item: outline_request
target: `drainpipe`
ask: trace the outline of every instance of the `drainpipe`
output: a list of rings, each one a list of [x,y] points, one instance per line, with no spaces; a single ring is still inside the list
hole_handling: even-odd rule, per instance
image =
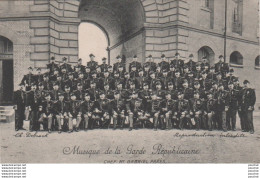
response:
[[[224,62],[226,62],[226,47],[227,33],[227,0],[225,0],[225,20],[224,35]]]

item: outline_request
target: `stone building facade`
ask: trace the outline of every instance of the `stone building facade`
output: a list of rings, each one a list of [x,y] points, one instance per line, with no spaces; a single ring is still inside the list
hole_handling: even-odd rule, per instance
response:
[[[0,6],[0,36],[9,39],[13,45],[12,57],[14,70],[13,75],[15,89],[25,73],[28,66],[45,68],[51,56],[55,56],[59,62],[65,55],[72,64],[78,59],[78,27],[81,22],[89,22],[97,25],[107,34],[109,46],[108,47],[110,62],[113,63],[115,58],[118,54],[125,56],[127,63],[131,62],[133,54],[137,54],[140,61],[143,61],[147,55],[152,54],[156,61],[159,61],[160,56],[164,53],[168,58],[172,58],[176,52],[179,52],[184,59],[191,53],[195,54],[196,60],[200,60],[203,56],[207,56],[211,64],[215,62],[220,54],[224,54],[224,40],[226,36],[226,61],[235,68],[236,73],[242,80],[246,78],[250,79],[257,90],[260,91],[260,85],[256,83],[259,72],[259,0],[227,0],[227,32],[224,36],[225,22],[225,0],[108,0],[17,0],[15,1],[1,1]],[[5,55],[3,52],[0,56],[0,61],[4,61]]]

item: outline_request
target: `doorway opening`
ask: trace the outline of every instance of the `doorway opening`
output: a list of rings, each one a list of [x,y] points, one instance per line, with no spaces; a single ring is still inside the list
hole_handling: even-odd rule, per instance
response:
[[[14,83],[13,74],[13,44],[9,39],[2,36],[0,36],[0,105],[5,105],[12,104],[13,92],[14,88],[13,81]]]
[[[214,65],[215,61],[214,62],[215,57],[215,53],[214,52],[211,48],[207,46],[204,46],[200,48],[198,52],[198,61],[201,61],[203,57],[206,57],[207,58],[209,63],[211,66]]]
[[[109,49],[108,51],[109,44],[108,37],[104,30],[96,24],[87,22],[84,22],[79,25],[79,58],[81,58],[84,65],[89,61],[90,61],[89,55],[93,53],[96,57],[95,59],[100,65],[102,62],[102,58],[106,57],[108,62],[109,60]]]

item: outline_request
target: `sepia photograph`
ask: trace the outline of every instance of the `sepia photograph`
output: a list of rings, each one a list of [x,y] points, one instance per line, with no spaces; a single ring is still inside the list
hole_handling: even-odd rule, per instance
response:
[[[260,0],[46,0],[0,0],[0,154],[0,163],[32,163],[62,163],[137,164],[200,163],[260,163],[260,53],[259,40]]]

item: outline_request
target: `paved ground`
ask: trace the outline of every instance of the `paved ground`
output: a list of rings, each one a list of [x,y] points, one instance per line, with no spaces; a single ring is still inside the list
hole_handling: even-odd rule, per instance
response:
[[[13,163],[17,162],[26,163],[109,163],[113,162],[117,163],[120,161],[126,163],[134,162],[136,163],[140,162],[147,163],[155,162],[176,163],[260,163],[260,117],[254,118],[255,130],[255,134],[242,133],[240,129],[234,132],[228,132],[224,133],[219,131],[195,131],[187,130],[181,131],[177,130],[165,131],[156,131],[145,129],[131,131],[125,130],[93,130],[86,132],[82,131],[78,133],[65,133],[59,134],[55,132],[46,135],[46,132],[31,133],[30,138],[27,131],[14,132],[14,123],[0,123],[1,131],[1,163]],[[115,151],[118,146],[117,153],[119,149],[121,154],[115,154]],[[25,122],[25,127],[28,128],[28,122]],[[182,136],[183,133],[187,136]]]

